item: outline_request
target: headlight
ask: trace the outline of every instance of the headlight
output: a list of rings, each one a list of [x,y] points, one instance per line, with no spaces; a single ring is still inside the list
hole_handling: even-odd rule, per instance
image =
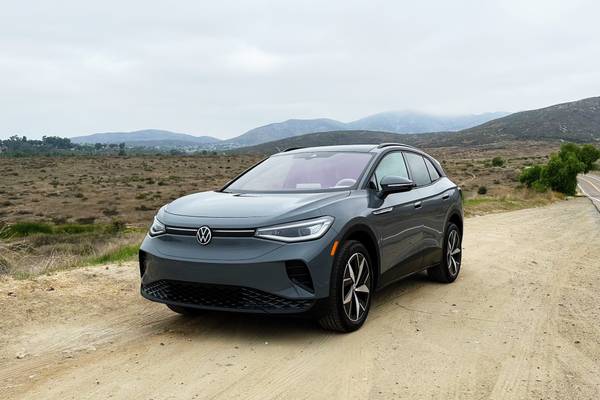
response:
[[[318,218],[304,221],[256,229],[255,236],[262,238],[282,241],[287,242],[294,242],[311,240],[320,238],[325,234],[334,221],[335,218],[328,216]]]
[[[149,235],[153,237],[166,233],[166,228],[164,224],[163,224],[155,218],[154,219],[153,223],[151,226],[149,231]]]

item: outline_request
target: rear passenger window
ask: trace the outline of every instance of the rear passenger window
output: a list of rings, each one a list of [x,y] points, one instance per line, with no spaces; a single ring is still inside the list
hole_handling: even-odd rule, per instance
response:
[[[404,158],[401,152],[393,152],[384,156],[384,157],[376,168],[374,176],[378,191],[381,187],[380,182],[386,176],[396,176],[403,177],[408,179],[408,175],[407,168],[405,163]]]
[[[432,181],[435,181],[439,179],[440,177],[439,173],[430,160],[426,158],[424,158],[430,176]]]
[[[417,186],[422,186],[431,183],[431,180],[423,157],[417,154],[408,152],[404,153],[405,157],[411,171],[412,179]]]

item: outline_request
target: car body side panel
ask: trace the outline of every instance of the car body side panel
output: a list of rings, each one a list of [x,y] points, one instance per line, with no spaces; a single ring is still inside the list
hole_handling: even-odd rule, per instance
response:
[[[396,268],[400,269],[400,275],[420,266],[420,243],[422,239],[421,220],[421,209],[415,207],[415,203],[419,201],[419,193],[416,189],[405,193],[396,193],[388,195],[380,206],[376,209],[372,210],[370,218],[371,222],[381,239],[381,273],[386,274]],[[391,209],[389,212],[379,213]]]

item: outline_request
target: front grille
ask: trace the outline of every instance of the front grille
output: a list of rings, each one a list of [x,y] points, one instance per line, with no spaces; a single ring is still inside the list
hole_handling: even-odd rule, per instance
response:
[[[309,309],[313,304],[314,300],[288,299],[255,289],[235,286],[202,284],[167,280],[160,280],[143,286],[142,290],[145,295],[160,301],[192,305],[203,307],[250,311],[281,312],[300,312]]]
[[[253,237],[255,233],[255,229],[212,229],[211,233],[213,237]],[[196,236],[198,228],[190,228],[178,227],[166,226],[166,233],[168,234],[184,236]]]

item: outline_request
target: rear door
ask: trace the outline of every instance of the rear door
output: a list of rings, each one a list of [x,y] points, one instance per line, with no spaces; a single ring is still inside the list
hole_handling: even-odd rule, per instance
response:
[[[420,205],[415,209],[415,204],[418,200],[418,194],[412,191],[401,193],[391,193],[383,201],[377,199],[370,217],[373,225],[378,232],[381,245],[381,262],[382,284],[387,283],[407,274],[421,266],[421,257],[419,245],[422,240],[422,230],[420,226]],[[377,190],[381,189],[380,181],[386,176],[398,176],[410,178],[407,166],[401,151],[395,151],[385,154],[374,171],[370,184]]]
[[[435,194],[435,189],[426,163],[426,159],[420,154],[407,151],[404,154],[412,180],[418,186],[413,190],[415,197],[415,218],[418,218],[414,225],[418,226],[419,234],[419,242],[416,246],[416,251],[419,255],[418,262],[414,267],[413,272],[421,269],[428,264],[432,252],[437,246],[437,234],[436,217],[439,207]]]
[[[447,213],[453,189],[448,189],[448,186],[442,182],[440,173],[431,161],[426,156],[424,159],[432,182],[428,189],[428,197],[425,201],[426,210],[424,228],[424,238],[423,243],[424,247],[423,258],[423,266],[425,267],[437,264],[441,261],[443,245],[444,232]]]

